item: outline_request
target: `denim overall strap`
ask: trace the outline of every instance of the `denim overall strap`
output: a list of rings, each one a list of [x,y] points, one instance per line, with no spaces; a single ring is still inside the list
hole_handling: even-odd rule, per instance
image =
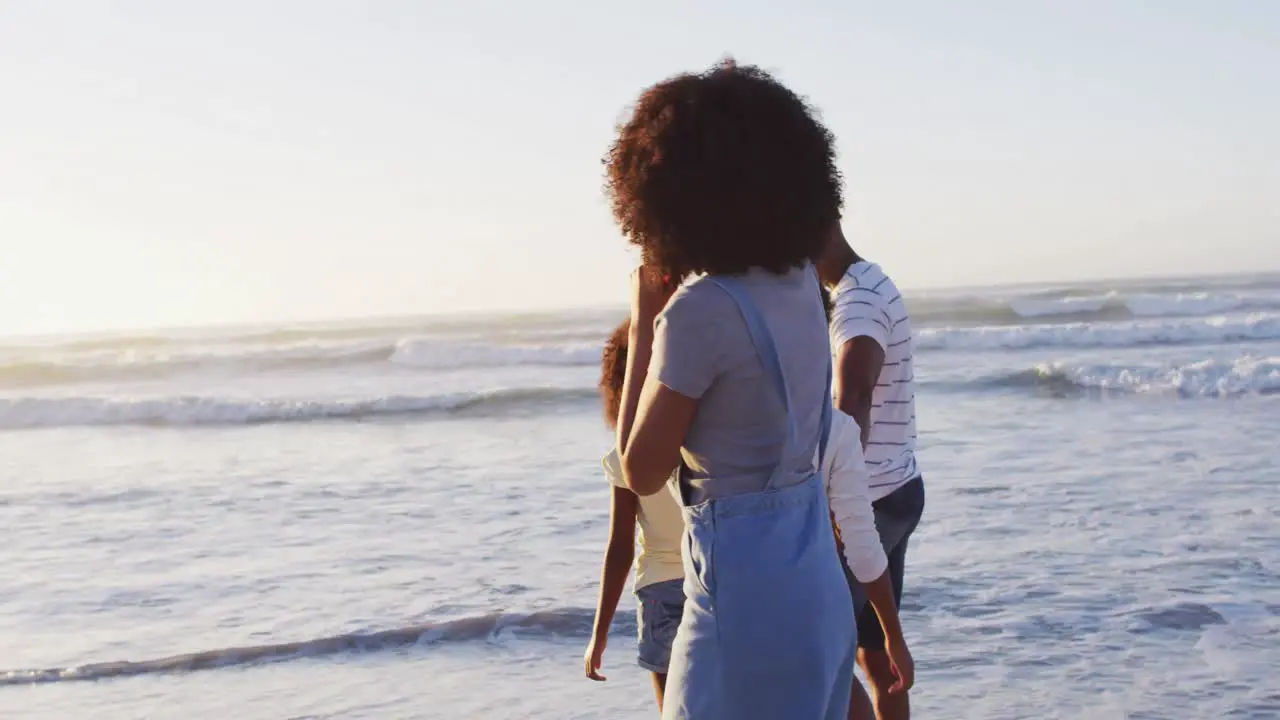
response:
[[[790,466],[788,462],[798,443],[796,422],[791,409],[791,400],[789,390],[772,334],[755,304],[737,279],[729,276],[712,276],[708,278],[722,289],[733,299],[744,319],[751,339],[765,372],[783,404],[787,425],[787,436],[780,459],[764,489],[773,489],[776,481]],[[820,473],[825,453],[831,420],[831,393],[832,367],[828,351],[826,379],[821,420],[821,431],[819,441],[818,469]]]

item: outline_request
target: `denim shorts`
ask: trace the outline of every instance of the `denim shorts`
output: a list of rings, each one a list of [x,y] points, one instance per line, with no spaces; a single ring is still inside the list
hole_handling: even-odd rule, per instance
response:
[[[682,578],[654,583],[640,588],[636,592],[638,601],[637,608],[639,633],[638,654],[639,666],[655,673],[666,674],[670,661],[672,644],[681,621],[685,598]]]

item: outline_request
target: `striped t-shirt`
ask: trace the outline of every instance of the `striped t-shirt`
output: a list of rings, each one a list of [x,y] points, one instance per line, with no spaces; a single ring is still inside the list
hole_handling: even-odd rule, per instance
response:
[[[870,477],[869,488],[872,501],[888,495],[918,474],[915,457],[916,431],[912,330],[906,306],[897,287],[877,264],[861,261],[852,265],[832,293],[831,337],[833,354],[855,337],[866,336],[876,341],[884,350],[884,361],[873,396],[870,417],[871,426],[865,451]]]

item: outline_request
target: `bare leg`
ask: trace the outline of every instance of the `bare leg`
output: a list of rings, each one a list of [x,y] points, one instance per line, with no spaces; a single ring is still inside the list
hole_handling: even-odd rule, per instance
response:
[[[663,709],[663,705],[667,675],[655,672],[651,675],[659,711],[661,713]]]
[[[875,720],[876,716],[870,699],[858,678],[855,676],[853,680],[849,714],[849,720]]]
[[[887,691],[896,681],[888,655],[882,650],[858,649],[858,662],[866,674],[870,685],[877,720],[909,720],[910,715],[908,694],[891,694]]]

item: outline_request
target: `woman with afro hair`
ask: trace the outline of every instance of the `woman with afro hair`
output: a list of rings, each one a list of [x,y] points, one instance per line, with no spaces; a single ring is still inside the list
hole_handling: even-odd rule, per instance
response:
[[[630,242],[640,247],[643,265],[633,274],[630,350],[617,435],[624,481],[639,496],[659,492],[676,469],[686,526],[683,547],[686,604],[672,652],[663,718],[843,720],[848,712],[855,660],[855,628],[850,595],[838,556],[819,468],[831,415],[829,340],[819,282],[812,264],[838,220],[843,194],[831,136],[805,101],[760,69],[727,61],[699,74],[678,75],[644,91],[606,156],[607,190],[615,219]]]

